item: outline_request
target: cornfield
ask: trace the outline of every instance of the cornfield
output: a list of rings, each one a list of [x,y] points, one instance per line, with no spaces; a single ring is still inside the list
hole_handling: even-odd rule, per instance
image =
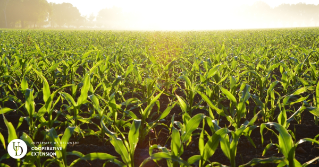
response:
[[[176,32],[102,31],[46,30],[0,30],[0,93],[0,166],[61,166],[123,166],[127,167],[166,166],[170,167],[185,166],[282,166],[298,167],[303,166],[317,166],[319,162],[319,128],[318,124],[319,110],[319,29],[313,28],[302,29],[280,29]],[[7,152],[8,144],[15,139],[22,139],[28,147],[26,155],[20,159],[12,159]],[[50,147],[59,148],[55,150],[45,149]]]

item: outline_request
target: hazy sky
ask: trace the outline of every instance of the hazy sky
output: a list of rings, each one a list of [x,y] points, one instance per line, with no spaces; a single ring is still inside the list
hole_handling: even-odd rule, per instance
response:
[[[150,11],[159,10],[159,15],[163,14],[167,10],[175,8],[177,13],[180,10],[192,10],[193,12],[197,12],[196,8],[201,11],[201,10],[205,9],[209,10],[209,7],[214,6],[219,6],[213,10],[218,10],[222,11],[226,5],[234,7],[242,4],[246,4],[250,5],[259,0],[222,0],[224,1],[218,0],[195,0],[197,1],[191,0],[88,0],[90,1],[84,0],[48,0],[48,2],[61,3],[65,2],[70,3],[77,7],[82,15],[90,15],[92,12],[95,16],[102,8],[109,8],[113,6],[119,7],[127,11],[140,11],[142,10],[146,12],[150,9]],[[319,0],[262,0],[272,7],[275,7],[283,3],[295,4],[300,2],[308,4],[319,4]]]
[[[88,16],[92,14],[96,15],[101,9],[114,7],[115,6],[121,8],[129,16],[133,16],[129,20],[138,19],[131,23],[123,23],[122,27],[127,27],[132,26],[136,29],[159,30],[197,30],[220,29],[232,29],[255,28],[264,28],[281,27],[284,25],[258,25],[254,23],[250,24],[235,18],[237,16],[233,12],[239,9],[245,9],[240,7],[243,5],[252,5],[259,0],[195,0],[119,0],[91,0],[87,1],[81,0],[48,0],[49,2],[60,3],[66,2],[72,4],[77,7],[83,16]],[[319,0],[261,0],[273,8],[282,4],[293,4],[302,3],[319,5]]]

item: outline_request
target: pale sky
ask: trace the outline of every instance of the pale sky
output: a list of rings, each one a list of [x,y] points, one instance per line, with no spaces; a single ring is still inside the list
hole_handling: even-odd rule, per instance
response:
[[[220,6],[219,9],[222,10],[224,5],[237,6],[243,4],[251,5],[258,0],[199,0],[191,0],[193,1],[187,0],[88,0],[90,1],[84,0],[48,0],[48,2],[61,3],[65,2],[70,3],[77,7],[82,15],[90,15],[92,12],[95,16],[99,10],[106,8],[110,8],[114,6],[120,7],[126,11],[145,10],[149,10],[160,9],[163,11],[168,8],[177,8],[181,7],[186,8],[200,8],[205,7],[203,8],[209,7],[215,5]],[[274,7],[284,3],[291,4],[295,4],[300,2],[308,4],[315,4],[315,5],[319,4],[319,0],[263,0],[263,2],[266,2],[269,6]]]
[[[133,14],[137,14],[138,16],[134,22],[123,24],[122,27],[126,27],[138,29],[157,30],[155,29],[164,30],[197,30],[220,29],[233,29],[256,28],[261,28],[284,27],[285,25],[280,24],[272,25],[252,24],[236,19],[232,12],[240,8],[241,5],[252,5],[259,0],[182,0],[91,0],[87,1],[79,0],[48,0],[48,2],[60,3],[67,2],[78,8],[82,16],[88,16],[91,14],[97,15],[100,10],[105,8],[118,7],[131,16],[137,16]],[[319,5],[319,0],[261,0],[273,8],[282,4],[293,4],[302,3]]]

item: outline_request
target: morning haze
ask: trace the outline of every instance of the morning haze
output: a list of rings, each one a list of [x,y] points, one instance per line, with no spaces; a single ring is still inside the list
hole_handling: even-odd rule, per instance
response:
[[[196,1],[196,3],[191,1],[182,1],[178,0],[174,1],[128,1],[109,2],[92,0],[90,5],[83,2],[69,0],[67,4],[62,0],[51,1],[43,0],[0,0],[0,28],[52,28],[57,29],[61,28],[80,29],[126,30],[203,30],[226,29],[268,28],[293,27],[313,27],[319,25],[319,5],[310,1],[292,2],[295,4],[276,4],[259,1],[247,1],[247,3],[239,3],[235,1],[214,2],[205,0]]]

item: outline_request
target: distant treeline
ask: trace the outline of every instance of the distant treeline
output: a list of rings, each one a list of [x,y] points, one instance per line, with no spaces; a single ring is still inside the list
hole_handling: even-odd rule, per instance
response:
[[[121,9],[116,7],[103,9],[99,11],[97,16],[92,15],[88,16],[81,16],[79,10],[70,3],[54,4],[56,3],[49,3],[45,0],[0,0],[0,28],[87,28],[122,29],[139,29],[141,26],[146,25],[147,20],[143,20],[143,14],[139,13],[124,13]],[[294,4],[283,4],[277,7],[272,8],[266,3],[260,1],[250,6],[243,6],[227,11],[228,13],[227,21],[236,24],[247,25],[242,27],[283,27],[318,26],[319,24],[319,5],[303,4],[304,3]]]
[[[302,3],[294,4],[282,4],[272,9],[268,4],[260,1],[251,6],[242,6],[236,9],[235,14],[236,18],[240,21],[247,24],[253,25],[256,27],[267,27],[271,26],[280,27],[289,27],[312,26],[319,26],[319,5],[307,4]]]

